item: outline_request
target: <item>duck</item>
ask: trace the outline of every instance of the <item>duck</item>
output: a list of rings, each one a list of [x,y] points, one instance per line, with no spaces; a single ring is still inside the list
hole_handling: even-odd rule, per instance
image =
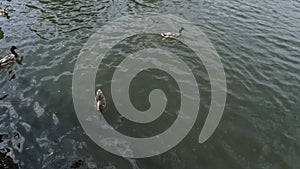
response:
[[[101,89],[98,89],[96,93],[95,100],[95,102],[96,110],[101,112],[102,113],[103,113],[106,106],[106,100],[104,95]]]
[[[0,9],[0,16],[7,16],[8,14],[7,10],[5,9]]]
[[[182,26],[178,32],[169,32],[161,33],[161,36],[164,38],[176,38],[180,37],[182,32],[184,29]]]
[[[17,47],[15,46],[13,46],[10,48],[11,54],[8,55],[0,59],[0,66],[3,66],[14,60],[14,59],[18,57],[18,55],[15,51],[16,48],[17,50]]]

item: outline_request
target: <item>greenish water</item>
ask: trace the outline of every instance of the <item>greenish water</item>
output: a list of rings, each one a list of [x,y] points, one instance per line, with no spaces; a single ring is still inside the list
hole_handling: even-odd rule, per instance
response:
[[[300,165],[300,78],[299,74],[300,68],[300,2],[295,0],[282,1],[278,0],[266,1],[243,1],[239,0],[227,1],[220,0],[214,1],[144,1],[138,0],[126,1],[100,1],[88,0],[58,1],[42,0],[36,1],[22,0],[0,1],[0,8],[8,7],[10,18],[0,17],[0,23],[4,36],[0,41],[1,57],[9,53],[9,47],[15,44],[18,48],[17,52],[24,58],[22,64],[15,64],[11,67],[0,70],[0,134],[0,160],[9,161],[2,154],[9,156],[23,169],[40,168],[70,168],[74,161],[80,159],[85,161],[83,168],[125,168],[148,169],[157,168],[166,169],[199,168],[238,169],[243,168],[298,169]],[[72,103],[72,75],[75,63],[81,48],[88,39],[96,30],[107,22],[129,14],[137,14],[145,12],[154,12],[174,14],[192,22],[204,31],[215,47],[222,60],[227,80],[227,101],[223,117],[216,131],[208,141],[202,144],[197,143],[198,137],[207,114],[210,102],[210,85],[205,67],[195,60],[190,59],[190,63],[199,63],[196,72],[201,85],[200,90],[201,98],[200,113],[194,127],[184,140],[174,148],[162,155],[143,159],[128,159],[116,156],[105,151],[92,142],[80,126]],[[132,100],[137,109],[146,110],[149,106],[147,97],[151,89],[161,87],[169,98],[175,98],[178,91],[174,80],[162,72],[150,70],[134,79],[131,88],[139,89]],[[177,101],[171,100],[165,114],[151,125],[146,125],[139,128],[123,119],[112,110],[105,116],[111,125],[121,132],[130,131],[133,135],[143,137],[159,133],[171,125],[176,117]],[[101,83],[104,89],[109,87],[110,81],[98,80],[97,87]],[[119,60],[117,53],[106,59],[107,63]],[[146,83],[147,79],[156,83]],[[5,162],[0,164],[3,169]],[[185,55],[184,49],[180,54]]]

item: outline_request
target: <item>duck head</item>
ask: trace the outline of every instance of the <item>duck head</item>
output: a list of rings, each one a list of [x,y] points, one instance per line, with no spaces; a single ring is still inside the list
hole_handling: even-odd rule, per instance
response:
[[[179,31],[180,34],[184,29],[182,26]]]
[[[14,51],[18,48],[16,46],[12,46],[10,49],[11,53],[17,56],[18,56],[16,52]]]
[[[16,49],[18,48],[16,46],[12,46],[10,49],[13,54],[15,52],[15,48]]]

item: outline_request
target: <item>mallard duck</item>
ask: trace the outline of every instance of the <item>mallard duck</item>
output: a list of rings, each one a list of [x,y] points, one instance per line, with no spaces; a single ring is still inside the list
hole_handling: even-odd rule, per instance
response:
[[[8,15],[8,13],[6,9],[0,9],[0,16]]]
[[[15,46],[13,46],[10,48],[11,54],[8,55],[0,59],[0,66],[3,66],[14,60],[14,59],[18,57],[18,55],[15,51],[16,48],[17,50],[17,47]]]
[[[176,38],[182,35],[181,34],[181,33],[184,29],[182,26],[179,31],[180,32],[171,32],[161,33],[161,36],[164,38]]]
[[[103,113],[106,106],[106,100],[104,95],[101,89],[98,89],[96,93],[95,100],[95,104],[97,111],[101,111],[99,112]]]

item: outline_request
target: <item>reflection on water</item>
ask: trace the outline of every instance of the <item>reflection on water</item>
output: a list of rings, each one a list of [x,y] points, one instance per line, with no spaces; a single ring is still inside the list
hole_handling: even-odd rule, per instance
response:
[[[75,161],[83,160],[82,168],[223,168],[300,168],[300,127],[299,123],[300,79],[299,75],[300,31],[300,3],[295,0],[285,1],[275,0],[266,2],[233,0],[229,2],[219,0],[159,1],[130,0],[120,1],[75,0],[71,1],[40,0],[36,1],[22,0],[0,1],[0,8],[8,7],[10,18],[0,17],[0,57],[4,56],[7,50],[13,45],[17,46],[19,54],[23,57],[22,65],[16,64],[9,68],[0,70],[0,166],[10,166],[10,168],[45,168],[71,168]],[[228,92],[224,115],[218,128],[212,137],[203,144],[198,144],[197,140],[208,111],[210,94],[201,95],[201,105],[200,114],[193,129],[182,143],[160,156],[144,159],[125,159],[113,155],[103,150],[93,143],[85,134],[78,122],[73,106],[71,92],[72,73],[79,51],[90,35],[107,22],[121,16],[149,11],[174,14],[189,20],[202,29],[213,43],[221,58],[226,72]],[[210,88],[209,83],[203,82],[200,88],[205,94]],[[159,131],[166,123],[162,122],[156,127],[150,129]],[[147,103],[140,101],[141,109],[147,108]],[[199,77],[207,78],[205,72],[199,72]],[[144,78],[137,79],[136,83],[144,84]],[[139,97],[145,100],[144,94],[138,93]],[[168,90],[173,91],[174,86],[170,85]],[[167,78],[160,78],[163,84]]]

